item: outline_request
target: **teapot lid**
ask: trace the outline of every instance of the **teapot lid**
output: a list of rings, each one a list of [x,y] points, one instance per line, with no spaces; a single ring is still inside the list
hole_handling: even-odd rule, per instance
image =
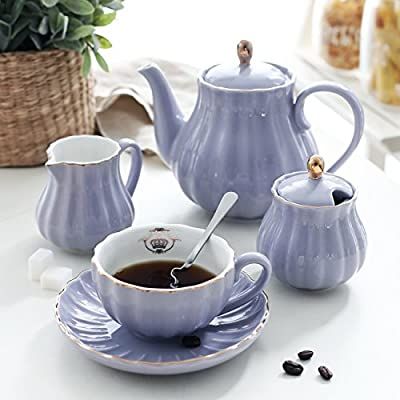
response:
[[[274,65],[264,62],[250,63],[253,52],[253,47],[250,41],[242,40],[237,46],[237,52],[240,63],[236,65],[231,65],[221,64],[211,67],[206,73],[204,77],[205,81],[216,86],[231,89],[267,89],[283,85],[289,81],[290,77]]]
[[[313,155],[309,159],[307,163],[308,172],[300,172],[289,174],[287,178],[282,180],[277,188],[278,194],[286,200],[300,205],[317,206],[334,206],[352,198],[354,194],[354,189],[347,181],[335,175],[324,173],[324,168],[325,164],[323,158],[317,155]]]

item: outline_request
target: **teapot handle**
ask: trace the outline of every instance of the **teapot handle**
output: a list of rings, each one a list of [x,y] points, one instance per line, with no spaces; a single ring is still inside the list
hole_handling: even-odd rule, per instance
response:
[[[352,109],[354,116],[354,130],[353,137],[350,144],[341,156],[327,171],[333,173],[348,159],[358,145],[361,139],[364,127],[364,114],[362,106],[355,94],[343,85],[327,82],[322,82],[308,86],[299,93],[294,105],[294,119],[299,129],[303,131],[310,129],[310,125],[305,116],[304,111],[304,107],[305,99],[311,94],[318,92],[330,92],[338,95],[345,99]]]
[[[132,196],[136,188],[141,171],[143,162],[143,158],[142,153],[140,147],[136,143],[136,142],[130,139],[122,139],[118,141],[121,148],[120,154],[121,154],[130,147],[132,149],[131,154],[131,164],[129,173],[126,185],[126,188],[130,195]]]

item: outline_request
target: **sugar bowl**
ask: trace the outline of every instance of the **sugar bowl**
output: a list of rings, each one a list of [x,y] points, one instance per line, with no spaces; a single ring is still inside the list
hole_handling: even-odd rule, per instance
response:
[[[308,172],[304,171],[286,174],[277,179],[272,186],[273,201],[262,222],[257,239],[257,250],[270,258],[275,276],[282,282],[299,289],[317,290],[333,288],[349,280],[362,266],[366,255],[367,239],[365,230],[356,209],[357,191],[350,182],[336,175],[324,172],[324,160],[319,156],[313,155],[307,162]]]

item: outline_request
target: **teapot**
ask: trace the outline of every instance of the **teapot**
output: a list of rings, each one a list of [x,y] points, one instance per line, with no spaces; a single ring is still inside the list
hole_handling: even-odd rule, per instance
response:
[[[303,112],[304,100],[312,93],[324,91],[338,94],[348,102],[354,114],[354,132],[352,141],[342,156],[328,171],[333,173],[345,162],[360,141],[364,124],[364,117],[361,104],[350,90],[341,85],[325,82],[315,84],[303,89],[295,99],[295,76],[286,67],[265,62],[251,62],[253,47],[249,41],[240,41],[237,50],[239,61],[237,65],[215,65],[203,71],[198,78],[199,93],[192,115],[188,118],[184,117],[169,85],[160,69],[153,63],[138,69],[150,84],[153,94],[154,117],[156,141],[163,160],[170,166],[183,191],[191,200],[207,210],[214,212],[223,194],[230,191],[238,192],[239,200],[228,215],[232,217],[251,219],[262,218],[273,199],[268,190],[276,178],[283,174],[301,169],[310,155],[317,153],[317,147]]]
[[[136,187],[142,167],[142,154],[140,148],[133,140],[123,139],[118,142],[111,139],[98,136],[86,135],[77,135],[60,139],[52,143],[47,150],[48,158],[46,165],[49,176],[48,182],[41,195],[36,210],[37,225],[42,236],[56,245],[66,250],[77,252],[91,252],[97,244],[110,234],[131,226],[135,215],[131,197]],[[122,181],[119,165],[120,156],[127,149],[131,149],[131,165],[126,184]]]
[[[261,224],[257,240],[257,250],[270,258],[275,276],[282,282],[299,289],[317,290],[334,288],[350,279],[362,266],[366,255],[367,239],[365,230],[356,210],[357,191],[350,182],[336,175],[324,172],[324,160],[319,156],[313,155],[307,163],[308,173],[303,171],[286,174],[276,180],[271,190],[273,198],[272,203]]]

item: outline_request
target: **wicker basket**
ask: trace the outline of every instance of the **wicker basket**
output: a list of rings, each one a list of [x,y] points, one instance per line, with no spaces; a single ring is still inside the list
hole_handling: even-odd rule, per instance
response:
[[[46,149],[50,143],[62,137],[80,134],[93,134],[95,130],[95,108],[93,90],[93,79],[85,79],[81,73],[81,67],[82,59],[79,53],[71,51],[51,50],[47,51],[4,53],[0,53],[0,166],[32,166],[41,164],[46,161]]]

